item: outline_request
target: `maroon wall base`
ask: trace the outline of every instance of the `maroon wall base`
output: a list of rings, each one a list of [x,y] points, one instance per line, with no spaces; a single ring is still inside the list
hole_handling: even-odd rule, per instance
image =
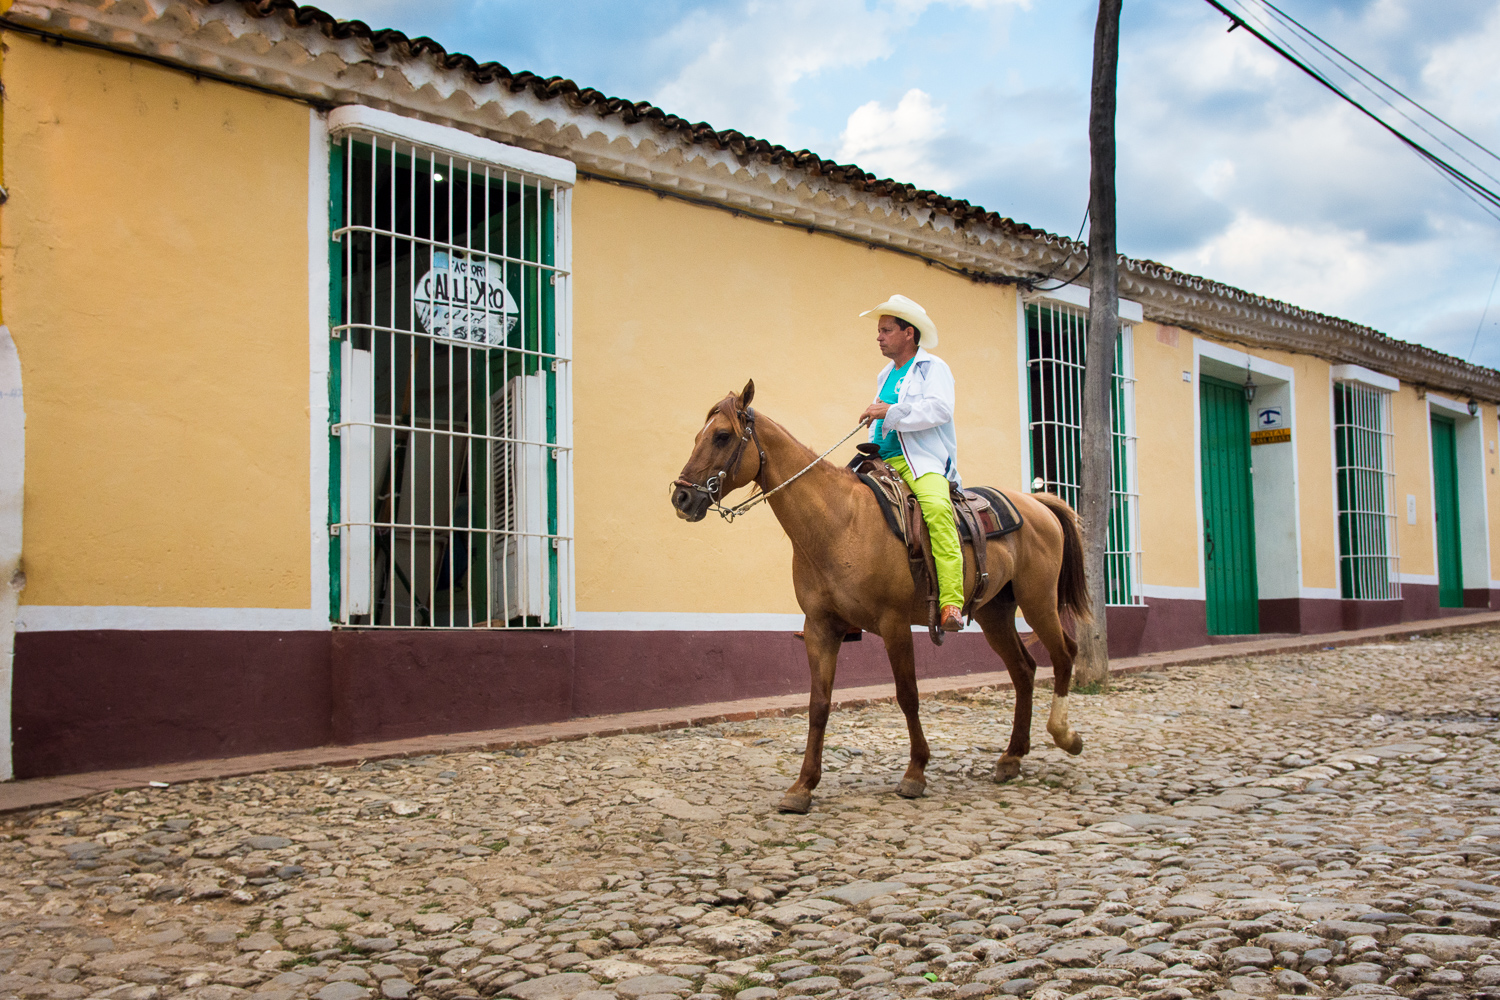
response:
[[[1405,614],[1416,602],[1409,600],[1342,600],[1343,630],[1356,630],[1395,624],[1405,620],[1435,617],[1436,608],[1424,609],[1418,614]]]
[[[1204,645],[1208,643],[1205,601],[1149,598],[1147,602],[1148,618],[1137,653],[1148,653]]]
[[[808,689],[810,668],[804,644],[789,632],[577,631],[573,715],[587,716],[699,703],[778,695]],[[918,677],[953,676],[1004,669],[980,633],[949,634],[940,648],[933,645],[924,632],[913,634]],[[882,639],[866,633],[861,641],[842,644],[837,662],[836,689],[891,682],[891,670]]]
[[[1343,628],[1343,602],[1336,599],[1264,599],[1259,602],[1261,632],[1268,633],[1309,634],[1337,631]]]
[[[535,631],[371,630],[331,632],[332,739],[343,744],[559,721],[570,717],[574,682],[575,633]]]
[[[1473,589],[1467,588],[1464,591],[1464,607],[1468,609],[1494,609],[1497,605],[1497,592],[1484,588]]]
[[[1439,587],[1434,584],[1409,584],[1403,583],[1401,587],[1401,600],[1397,602],[1346,602],[1346,604],[1362,603],[1377,604],[1398,604],[1400,617],[1394,620],[1420,620],[1441,617],[1442,613],[1439,604]],[[1371,625],[1387,624],[1386,620],[1371,621]],[[1368,626],[1353,625],[1345,627],[1355,628]]]
[[[20,778],[139,766],[171,761],[229,756],[321,745],[330,741],[332,697],[328,664],[329,632],[121,631],[65,631],[16,634],[12,704],[15,775]]]

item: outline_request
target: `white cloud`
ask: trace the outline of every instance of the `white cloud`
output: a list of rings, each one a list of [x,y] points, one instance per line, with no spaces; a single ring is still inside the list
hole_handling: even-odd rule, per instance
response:
[[[1342,315],[1385,283],[1397,280],[1403,269],[1402,253],[1371,241],[1362,233],[1331,226],[1305,226],[1241,213],[1222,231],[1191,252],[1179,256],[1179,265],[1193,272],[1210,275],[1235,286],[1318,311]]]
[[[950,187],[955,179],[933,161],[932,143],[943,135],[945,108],[935,105],[927,92],[914,88],[906,92],[894,108],[887,108],[878,101],[871,101],[859,107],[849,116],[837,156],[840,161],[854,163],[876,174],[940,191]]]
[[[1431,50],[1422,71],[1423,104],[1494,151],[1500,143],[1500,117],[1495,112],[1500,105],[1500,76],[1491,71],[1475,72],[1476,67],[1493,68],[1496,53],[1500,51],[1500,8],[1496,8],[1479,31],[1456,38]],[[1485,161],[1475,160],[1492,173],[1496,172],[1494,160]],[[1471,151],[1460,146],[1465,155],[1472,155]]]
[[[907,18],[883,8],[867,9],[861,0],[824,0],[815,4],[796,0],[751,0],[733,17],[696,12],[679,24],[665,41],[672,46],[697,51],[698,55],[652,97],[659,106],[689,119],[707,121],[719,129],[731,128],[775,142],[793,144],[791,117],[797,106],[793,88],[803,79],[831,69],[859,66],[892,53],[891,33]]]
[[[831,71],[857,69],[895,54],[897,38],[928,9],[939,4],[932,0],[878,0],[868,5],[862,0],[749,0],[730,12],[694,11],[658,42],[663,48],[693,54],[676,76],[655,92],[653,102],[675,114],[791,146],[802,145],[815,137],[798,134],[792,117],[799,108],[798,85]],[[1003,8],[1028,8],[1031,0],[946,0],[944,5],[991,11]]]

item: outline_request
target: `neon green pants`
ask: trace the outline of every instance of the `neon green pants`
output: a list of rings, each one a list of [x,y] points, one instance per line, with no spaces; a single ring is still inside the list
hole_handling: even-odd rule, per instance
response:
[[[890,467],[896,470],[917,497],[929,531],[938,580],[940,607],[963,605],[963,560],[961,543],[950,498],[950,483],[942,474],[934,472],[915,478],[903,456],[896,456],[885,460]]]

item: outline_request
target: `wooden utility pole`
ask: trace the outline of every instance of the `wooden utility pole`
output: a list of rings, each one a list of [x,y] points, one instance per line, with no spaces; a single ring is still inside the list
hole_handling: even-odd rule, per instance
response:
[[[1080,647],[1075,676],[1077,685],[1100,684],[1108,678],[1106,547],[1111,506],[1113,428],[1111,408],[1111,383],[1118,324],[1118,259],[1116,246],[1115,129],[1119,29],[1122,0],[1100,0],[1095,38],[1089,134],[1091,156],[1089,269],[1091,274],[1089,324],[1086,344],[1082,420],[1080,511],[1084,535],[1088,585],[1095,621],[1078,632]]]

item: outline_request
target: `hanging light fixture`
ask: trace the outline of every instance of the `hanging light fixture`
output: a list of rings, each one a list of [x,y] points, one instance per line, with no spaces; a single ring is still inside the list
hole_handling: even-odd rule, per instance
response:
[[[1479,408],[1479,405],[1476,399],[1472,398],[1467,402],[1467,408],[1468,412],[1471,417],[1477,416]]]
[[[1247,354],[1247,369],[1245,382],[1243,387],[1244,397],[1247,404],[1253,401],[1258,387],[1254,384],[1252,380],[1249,359]]]

